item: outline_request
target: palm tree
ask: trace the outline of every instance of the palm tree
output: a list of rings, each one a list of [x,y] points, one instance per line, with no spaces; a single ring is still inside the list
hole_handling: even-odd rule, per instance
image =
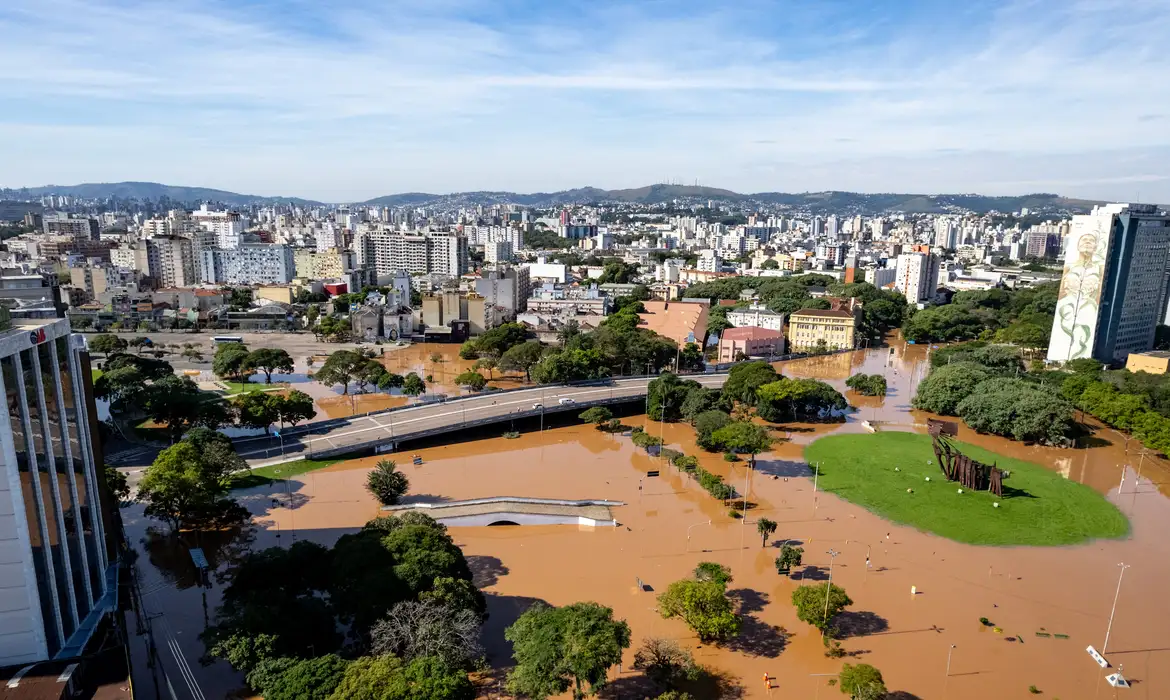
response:
[[[757,531],[762,537],[762,547],[766,546],[768,537],[776,531],[778,526],[776,522],[766,518],[760,518],[757,524]]]
[[[409,488],[409,480],[405,475],[398,471],[396,463],[390,460],[380,460],[375,465],[373,471],[368,475],[366,489],[383,505],[395,505]]]

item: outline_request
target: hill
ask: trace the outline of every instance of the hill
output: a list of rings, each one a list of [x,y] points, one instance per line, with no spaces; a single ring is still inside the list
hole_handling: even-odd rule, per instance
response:
[[[518,193],[503,191],[479,191],[442,194],[411,192],[386,195],[358,203],[363,205],[394,207],[441,206],[449,207],[506,204],[544,208],[552,208],[575,204],[612,203],[656,205],[678,201],[689,206],[704,205],[709,201],[733,205],[745,210],[763,206],[780,206],[808,212],[871,215],[887,213],[1012,212],[1026,208],[1039,213],[1061,213],[1087,211],[1097,202],[1065,198],[1055,194],[1038,193],[1015,196],[988,196],[973,194],[860,193],[835,191],[795,193],[765,192],[746,194],[713,187],[664,184],[655,184],[643,187],[611,190],[589,187],[552,192]],[[120,182],[116,183],[90,183],[66,186],[55,185],[18,189],[0,189],[0,199],[27,200],[49,195],[68,195],[85,199],[166,200],[189,205],[206,202],[235,206],[280,202],[310,206],[322,203],[301,198],[250,195],[209,188],[177,186],[148,182]]]

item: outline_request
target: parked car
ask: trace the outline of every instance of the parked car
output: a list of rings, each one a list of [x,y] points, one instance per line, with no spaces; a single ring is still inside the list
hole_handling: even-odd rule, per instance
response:
[[[558,400],[560,405],[571,405],[575,403],[575,400],[571,398],[562,398]]]

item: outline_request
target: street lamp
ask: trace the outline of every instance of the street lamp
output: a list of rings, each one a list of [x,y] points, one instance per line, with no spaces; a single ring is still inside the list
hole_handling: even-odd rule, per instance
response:
[[[686,551],[689,552],[689,544],[691,537],[691,531],[693,527],[704,525],[709,525],[713,522],[710,519],[707,521],[693,524],[687,527],[687,540]]]
[[[832,579],[833,565],[835,557],[840,553],[830,548],[827,553],[831,556],[830,564],[829,577],[826,590],[826,599],[823,617],[823,627],[827,627],[827,616],[832,584]]]
[[[949,677],[950,674],[951,660],[953,652],[957,645],[951,644],[948,652],[946,672],[946,676]]]
[[[1119,563],[1120,571],[1118,583],[1105,637],[1104,643],[1101,650],[1103,656],[1107,651],[1107,647],[1110,635],[1120,591],[1121,585],[1125,570],[1131,566],[1123,563]]]

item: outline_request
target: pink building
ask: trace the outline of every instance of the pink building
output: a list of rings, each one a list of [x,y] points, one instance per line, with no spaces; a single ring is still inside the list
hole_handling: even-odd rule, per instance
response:
[[[734,362],[741,353],[747,357],[766,357],[770,355],[782,355],[784,350],[784,336],[782,332],[753,326],[746,326],[726,329],[721,336],[719,344],[718,363],[725,363]]]

